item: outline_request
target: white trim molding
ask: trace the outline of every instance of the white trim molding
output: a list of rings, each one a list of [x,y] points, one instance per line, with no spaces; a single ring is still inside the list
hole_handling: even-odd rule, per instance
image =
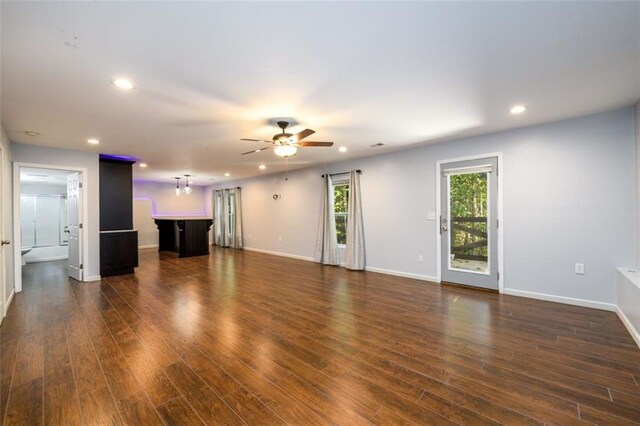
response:
[[[141,249],[146,249],[157,248],[160,246],[157,244],[151,244],[149,245],[139,245],[138,247],[139,251]]]
[[[626,268],[617,268],[616,275],[616,311],[619,317],[639,347],[640,347],[640,273],[634,269]]]
[[[243,249],[249,251],[278,256],[283,257],[312,262],[315,262],[315,259],[312,257],[303,256],[286,253],[267,250],[249,247],[244,246]]]
[[[4,310],[3,317],[5,317],[12,302],[15,294],[15,289],[12,289],[12,290],[4,305]]]
[[[395,276],[399,277],[420,280],[438,284],[441,282],[437,277],[425,275],[398,271],[372,267],[367,267],[364,269],[368,272],[378,273],[382,274]]]
[[[572,305],[598,309],[615,312],[617,308],[615,304],[583,299],[561,296],[547,294],[507,288],[502,292],[507,295],[530,298],[535,299]]]
[[[102,280],[100,275],[97,275],[93,276],[85,276],[83,282],[93,282]]]
[[[370,272],[377,273],[405,278],[413,279],[435,283],[439,283],[437,277],[425,275],[410,273],[366,266],[365,271]],[[315,258],[311,257],[303,256],[280,252],[249,247],[244,246],[244,250],[255,252],[300,260],[304,261],[315,262]]]
[[[13,162],[13,215],[14,219],[13,223],[14,277],[14,288],[17,293],[22,292],[22,262],[21,249],[22,245],[21,236],[20,205],[21,186],[20,173],[20,169],[24,167],[31,168],[61,170],[65,171],[78,172],[82,174],[82,183],[85,188],[89,187],[88,169],[80,167],[64,166],[35,163]],[[85,190],[82,199],[82,215],[83,221],[82,244],[82,261],[85,271],[90,270],[89,243],[89,226],[86,226],[89,217],[88,210],[88,197]],[[83,282],[88,281],[83,274]]]
[[[632,324],[630,320],[625,314],[619,306],[616,306],[616,312],[625,326],[636,343],[640,348],[640,333]]]

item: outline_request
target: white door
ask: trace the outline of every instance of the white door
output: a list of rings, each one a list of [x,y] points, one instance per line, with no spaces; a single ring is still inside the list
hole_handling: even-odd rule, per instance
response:
[[[5,314],[6,314],[4,305],[5,291],[5,273],[4,252],[4,246],[10,242],[4,239],[4,231],[3,212],[4,208],[3,187],[2,177],[3,171],[2,167],[3,163],[3,151],[0,147],[0,199],[3,203],[0,203],[0,241],[1,239],[0,248],[0,324]]]
[[[82,190],[81,173],[75,172],[67,176],[67,193],[68,207],[67,211],[68,219],[68,248],[69,276],[79,281],[83,281],[82,238]]]
[[[442,176],[441,185],[441,223],[442,281],[452,283],[497,290],[499,277],[498,273],[497,232],[498,223],[497,210],[498,200],[497,157],[442,164],[441,169]]]

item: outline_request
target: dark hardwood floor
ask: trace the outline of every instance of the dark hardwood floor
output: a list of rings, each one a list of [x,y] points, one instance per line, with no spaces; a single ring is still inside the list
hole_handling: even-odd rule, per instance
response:
[[[140,266],[134,275],[108,278],[96,283],[80,284],[67,279],[63,262],[31,264],[24,270],[24,291],[16,296],[0,330],[1,357],[0,407],[4,424],[59,424],[63,425],[124,424],[456,424],[640,424],[640,351],[614,313],[445,286],[371,273],[349,272],[344,269],[250,252],[213,249],[210,256],[181,259],[149,250],[140,252]]]

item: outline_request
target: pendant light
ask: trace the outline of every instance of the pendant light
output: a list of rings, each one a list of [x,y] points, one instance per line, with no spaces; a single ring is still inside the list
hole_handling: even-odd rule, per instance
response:
[[[184,189],[185,194],[189,195],[190,194],[192,193],[192,189],[189,185],[189,179],[190,175],[188,174],[183,175],[186,177],[186,185]]]
[[[176,187],[175,191],[177,196],[179,196],[181,192],[179,185],[179,180],[182,178],[178,177],[175,177],[176,181]]]

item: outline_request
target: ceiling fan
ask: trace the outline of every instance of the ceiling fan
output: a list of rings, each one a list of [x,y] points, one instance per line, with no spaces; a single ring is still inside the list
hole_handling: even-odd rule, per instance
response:
[[[279,133],[273,136],[272,141],[253,139],[240,139],[246,141],[263,142],[273,144],[271,146],[250,151],[242,153],[241,155],[245,155],[259,152],[273,148],[276,155],[287,158],[296,154],[299,147],[329,147],[333,145],[333,142],[311,142],[303,141],[301,140],[315,133],[315,131],[310,129],[303,130],[295,134],[287,133],[285,129],[289,126],[289,122],[285,121],[278,121],[277,125],[282,129],[282,133]]]

